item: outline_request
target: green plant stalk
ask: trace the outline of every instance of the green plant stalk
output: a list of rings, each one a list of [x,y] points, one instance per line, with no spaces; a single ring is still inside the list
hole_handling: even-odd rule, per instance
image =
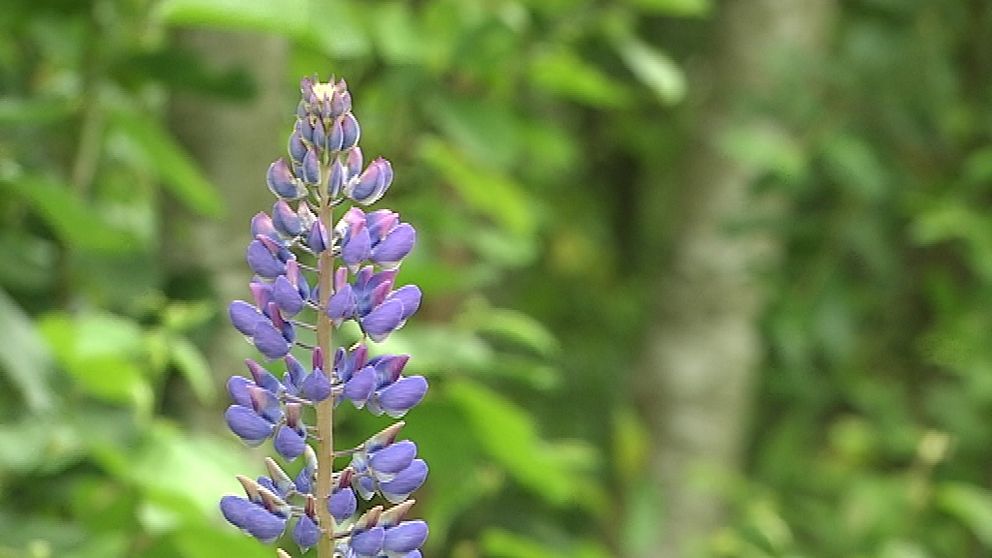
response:
[[[317,454],[319,464],[316,481],[317,513],[321,527],[325,530],[325,535],[320,538],[317,547],[317,558],[333,558],[335,521],[328,508],[327,501],[331,493],[334,455],[333,446],[333,398],[328,398],[317,405],[317,420],[316,424],[319,436]],[[333,351],[331,344],[333,325],[331,319],[324,310],[318,310],[317,323],[317,344],[322,352],[322,368],[329,377],[332,371]],[[334,258],[331,250],[327,249],[320,254],[318,264],[318,280],[320,309],[326,308],[332,292],[332,281],[334,273]],[[327,187],[327,177],[331,174],[325,164],[323,171],[325,179],[321,181],[319,219],[328,232],[333,230],[333,209]]]

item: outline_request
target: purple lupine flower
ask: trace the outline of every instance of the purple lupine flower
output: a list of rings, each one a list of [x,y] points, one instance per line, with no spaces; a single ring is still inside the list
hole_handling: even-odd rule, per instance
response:
[[[389,528],[385,530],[383,545],[383,550],[388,554],[396,553],[394,554],[404,555],[418,550],[426,540],[429,532],[426,522],[419,520],[412,521],[404,521],[394,527]]]
[[[344,80],[323,82],[304,77],[295,122],[287,144],[288,157],[275,160],[266,171],[266,185],[277,198],[269,215],[261,211],[251,219],[251,239],[244,256],[254,276],[249,283],[253,303],[238,299],[228,306],[229,321],[268,360],[282,359],[286,371],[278,378],[254,359],[245,360],[250,377],[234,376],[226,384],[233,403],[224,414],[230,429],[249,445],[258,445],[271,438],[274,451],[287,461],[303,456],[304,465],[293,478],[273,458],[265,458],[266,473],[255,480],[238,476],[247,497],[225,495],[220,502],[221,512],[230,523],[263,542],[271,542],[287,532],[303,551],[317,545],[319,558],[330,558],[329,550],[354,558],[418,558],[428,532],[426,522],[402,520],[414,502],[406,498],[426,480],[428,469],[411,440],[395,441],[403,421],[389,426],[345,453],[352,455],[352,464],[336,474],[330,462],[319,462],[313,445],[320,445],[320,455],[333,451],[321,436],[320,427],[304,423],[307,416],[327,417],[346,398],[358,409],[367,408],[374,414],[401,417],[424,398],[428,384],[422,376],[402,376],[409,355],[380,355],[370,359],[366,342],[380,342],[398,329],[420,308],[422,293],[416,285],[394,286],[398,269],[416,243],[416,229],[385,208],[366,213],[360,208],[378,201],[393,184],[392,164],[379,156],[367,164],[360,148],[361,126],[352,111],[352,98]],[[329,347],[326,333],[348,319],[355,321],[366,339],[349,349]],[[395,505],[387,510],[373,506],[352,521],[359,510],[359,497],[368,501],[377,493]],[[310,366],[304,366],[293,352],[310,351]],[[350,202],[337,224],[332,221],[334,209]],[[291,556],[283,549],[276,550],[280,558]]]

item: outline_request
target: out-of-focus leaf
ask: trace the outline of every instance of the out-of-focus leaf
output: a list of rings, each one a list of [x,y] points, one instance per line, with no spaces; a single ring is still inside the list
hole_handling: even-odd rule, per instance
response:
[[[520,121],[518,115],[511,106],[473,99],[447,98],[430,106],[431,114],[452,144],[456,145],[476,160],[492,162],[492,167],[505,168],[516,162],[521,155],[522,146],[518,128]]]
[[[237,67],[221,70],[211,68],[205,64],[203,59],[193,52],[182,48],[166,48],[162,49],[136,53],[120,61],[113,70],[119,80],[128,83],[137,88],[147,81],[152,81],[164,84],[174,91],[190,91],[200,94],[209,94],[221,99],[240,101],[252,98],[257,92],[257,87],[250,74],[245,68]]]
[[[460,152],[441,140],[429,137],[424,139],[420,147],[419,154],[424,161],[445,177],[449,183],[473,209],[477,210],[516,235],[527,238],[533,233],[537,224],[532,204],[532,199],[522,185],[497,172],[469,163]]]
[[[369,43],[362,32],[351,3],[338,1],[288,0],[275,2],[268,0],[166,0],[158,4],[157,15],[165,23],[175,25],[199,26],[216,29],[235,29],[277,34],[320,49],[329,54],[344,57],[351,57],[367,52]]]
[[[607,558],[612,554],[599,544],[581,540],[567,542],[559,540],[552,542],[544,542],[522,536],[499,528],[489,528],[482,535],[482,547],[487,557],[497,558]]]
[[[81,200],[69,186],[37,175],[23,175],[0,180],[3,189],[23,199],[46,223],[61,240],[71,247],[102,252],[129,252],[141,247],[136,238],[130,231],[118,227],[105,220],[97,210]]]
[[[216,389],[211,377],[209,365],[201,351],[188,338],[181,336],[171,336],[170,342],[172,361],[188,382],[193,392],[201,403],[209,403],[216,395]]]
[[[218,216],[223,213],[224,205],[216,189],[202,173],[187,153],[168,133],[151,119],[146,116],[121,112],[113,117],[114,128],[125,137],[147,165],[157,173],[163,184],[182,202],[190,209],[203,215]]]
[[[562,505],[576,498],[579,482],[573,471],[561,466],[550,454],[548,444],[539,437],[534,421],[528,414],[511,402],[485,387],[467,380],[460,380],[446,386],[445,395],[465,413],[469,426],[488,454],[506,469],[513,478],[552,504]]]
[[[686,94],[686,79],[680,67],[666,54],[652,46],[632,36],[626,36],[618,41],[617,46],[621,58],[635,76],[654,93],[664,103],[670,105],[680,102]]]
[[[138,448],[129,448],[125,451],[117,447],[106,447],[101,456],[103,464],[120,477],[126,479],[164,509],[174,513],[179,524],[201,523],[205,521],[219,520],[217,505],[221,494],[241,490],[234,476],[252,470],[243,455],[236,450],[236,445],[202,436],[190,436],[163,422],[157,422],[151,429],[145,442]],[[204,491],[203,487],[214,487]]]
[[[376,5],[370,5],[366,9],[373,10],[374,14],[371,18],[376,28],[376,38],[379,49],[385,59],[393,63],[411,63],[420,59],[423,51],[420,33],[416,27],[412,10],[408,2],[389,2]]]
[[[33,98],[21,99],[5,97],[0,99],[0,124],[29,124],[50,123],[62,121],[71,116],[76,107],[64,101]]]
[[[20,392],[27,407],[33,411],[43,411],[49,409],[52,405],[54,398],[50,385],[52,368],[52,358],[44,341],[38,334],[32,321],[4,291],[0,290],[0,331],[4,332],[4,342],[0,343],[0,365],[12,383]]]
[[[0,233],[0,261],[9,262],[17,262],[17,265],[0,266],[0,286],[7,287],[14,291],[44,292],[51,287],[55,279],[52,271],[58,253],[54,242],[22,231],[14,233]]]
[[[164,22],[175,25],[190,25],[226,29],[242,29],[274,33],[282,35],[297,36],[305,34],[310,24],[311,11],[309,0],[282,0],[275,2],[268,0],[166,0],[158,4],[158,15]]]
[[[111,315],[94,313],[73,317],[63,314],[51,314],[42,318],[39,323],[39,328],[53,349],[59,363],[81,388],[93,396],[113,402],[134,404],[140,410],[147,411],[154,397],[139,361],[143,347],[142,332],[138,325],[126,319]]]
[[[635,7],[645,11],[674,16],[687,16],[700,17],[708,15],[712,8],[712,4],[711,0],[630,0]]]
[[[630,99],[629,91],[622,83],[605,74],[598,68],[590,64],[571,51],[561,48],[547,49],[535,56],[529,67],[529,75],[532,82],[536,87],[553,94],[596,107],[621,107],[627,105]]]
[[[481,333],[490,335],[516,343],[525,347],[544,357],[553,357],[559,349],[558,341],[551,332],[540,323],[525,313],[510,309],[500,309],[491,307],[481,299],[476,299],[473,304],[469,304],[462,318],[466,324]]]
[[[971,529],[977,538],[986,549],[992,549],[992,492],[979,486],[948,482],[940,485],[936,491],[936,504],[947,513],[955,517]]]
[[[739,126],[731,129],[719,140],[720,147],[733,158],[758,170],[773,173],[787,179],[798,179],[806,169],[806,154],[801,145],[792,137],[780,129],[772,127]]]
[[[274,555],[270,546],[259,544],[255,539],[245,536],[239,531],[224,525],[218,527],[205,523],[198,522],[183,526],[176,532],[170,536],[179,551],[182,558],[217,558],[217,549],[224,548],[226,554],[240,558],[270,558]]]

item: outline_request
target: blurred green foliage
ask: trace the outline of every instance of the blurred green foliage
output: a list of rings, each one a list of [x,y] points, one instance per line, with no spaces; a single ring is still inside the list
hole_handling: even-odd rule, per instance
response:
[[[305,73],[345,75],[355,93],[366,152],[387,154],[397,170],[394,204],[422,232],[418,248],[402,274],[426,290],[425,317],[392,338],[385,349],[413,353],[412,368],[431,377],[433,392],[406,427],[433,469],[419,507],[432,526],[428,555],[457,557],[642,556],[659,521],[659,495],[646,482],[649,435],[633,410],[630,384],[677,207],[680,170],[701,111],[683,69],[711,48],[719,3],[706,0],[446,0],[367,2],[356,0],[7,0],[0,15],[0,310],[0,540],[0,557],[262,557],[272,552],[223,524],[215,507],[220,494],[238,489],[232,474],[260,472],[260,458],[223,433],[218,385],[229,371],[209,371],[203,352],[223,321],[222,301],[176,293],[159,234],[170,203],[204,219],[224,219],[225,200],[170,131],[164,114],[170,93],[182,91],[236,105],[258,90],[246,68],[211,68],[172,36],[180,28],[270,33],[292,42],[286,91]],[[992,551],[992,499],[987,468],[992,459],[992,345],[985,341],[992,322],[992,223],[988,215],[992,162],[992,10],[984,1],[860,0],[843,4],[825,65],[789,67],[791,79],[759,99],[739,99],[757,114],[771,114],[802,139],[727,135],[726,152],[764,171],[758,187],[776,189],[789,201],[789,219],[769,224],[787,247],[781,266],[763,279],[773,299],[764,323],[769,359],[759,387],[745,473],[715,471],[696,479],[732,502],[732,521],[708,546],[717,556],[878,556],[889,558],[986,555]],[[342,411],[341,444],[360,440],[383,421]]]

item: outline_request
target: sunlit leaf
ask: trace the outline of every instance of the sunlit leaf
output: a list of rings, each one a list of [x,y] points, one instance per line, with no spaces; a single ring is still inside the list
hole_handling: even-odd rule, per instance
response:
[[[686,16],[701,17],[709,14],[712,8],[712,0],[631,0],[631,4],[640,9],[645,11],[674,16]]]
[[[681,69],[668,55],[654,47],[632,36],[628,36],[618,41],[617,46],[621,57],[632,73],[658,97],[664,104],[675,104],[682,100],[686,93],[686,82],[685,77]]]

